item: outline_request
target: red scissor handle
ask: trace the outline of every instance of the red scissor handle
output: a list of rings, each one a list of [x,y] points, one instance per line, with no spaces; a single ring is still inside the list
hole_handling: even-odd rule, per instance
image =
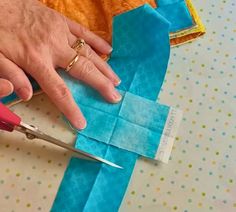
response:
[[[0,102],[0,129],[7,131],[13,131],[15,126],[19,126],[21,122],[21,118],[12,112],[8,107],[4,105]]]

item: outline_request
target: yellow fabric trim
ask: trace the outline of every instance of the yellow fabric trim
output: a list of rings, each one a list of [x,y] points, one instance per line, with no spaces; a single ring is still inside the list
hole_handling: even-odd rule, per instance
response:
[[[171,33],[170,35],[171,41],[171,46],[175,46],[183,44],[191,41],[205,34],[205,28],[198,14],[191,1],[192,0],[186,0],[186,3],[192,17],[194,22],[196,23],[194,26],[188,29],[180,31],[175,33]]]

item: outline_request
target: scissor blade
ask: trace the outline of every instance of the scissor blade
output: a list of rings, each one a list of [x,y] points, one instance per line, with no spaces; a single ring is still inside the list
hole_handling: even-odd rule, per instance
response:
[[[98,157],[86,152],[75,148],[70,145],[59,140],[50,136],[45,134],[36,128],[32,126],[22,123],[22,126],[19,126],[14,129],[16,130],[24,133],[28,136],[27,137],[32,139],[35,138],[41,139],[48,142],[56,145],[71,151],[81,156],[82,155],[91,159],[94,160],[104,163],[113,167],[122,169],[124,168],[120,166],[102,158]],[[24,131],[22,128],[22,127],[26,129]]]

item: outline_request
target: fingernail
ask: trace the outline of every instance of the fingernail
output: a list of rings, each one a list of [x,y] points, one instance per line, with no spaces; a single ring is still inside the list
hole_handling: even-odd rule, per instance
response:
[[[110,54],[113,50],[112,46],[109,51]]]
[[[1,97],[3,97],[11,94],[12,93],[14,88],[13,87],[13,86],[9,81],[5,80],[1,80],[0,96]]]
[[[16,91],[17,94],[22,100],[27,101],[31,98],[31,94],[29,89],[27,87],[23,87],[19,89]]]
[[[116,86],[120,85],[121,81],[119,78],[115,78],[114,80],[115,86]]]
[[[116,90],[114,90],[113,94],[113,98],[114,102],[119,102],[122,98],[122,97],[118,91]]]
[[[78,130],[82,130],[86,128],[87,124],[86,120],[84,119],[81,120],[80,118],[80,120],[76,122],[76,126],[75,126]]]

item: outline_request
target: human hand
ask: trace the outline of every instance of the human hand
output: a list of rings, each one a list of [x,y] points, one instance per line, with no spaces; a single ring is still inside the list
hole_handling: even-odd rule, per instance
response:
[[[30,74],[39,84],[42,89],[76,128],[83,129],[86,125],[86,121],[73,99],[71,94],[64,82],[57,73],[55,69],[59,67],[66,68],[77,53],[71,47],[78,38],[84,39],[86,43],[79,51],[80,57],[69,72],[70,75],[88,84],[99,92],[108,101],[114,103],[120,101],[121,97],[114,87],[119,84],[120,80],[107,63],[102,60],[97,54],[95,50],[103,54],[109,54],[112,50],[111,46],[105,41],[82,26],[66,18],[57,12],[47,7],[36,0],[0,0],[0,7],[1,8],[0,19],[0,78],[2,78],[0,82],[0,93],[5,92],[4,96],[12,91],[12,84],[17,95],[24,100],[29,100],[32,96],[32,87],[25,73]]]

